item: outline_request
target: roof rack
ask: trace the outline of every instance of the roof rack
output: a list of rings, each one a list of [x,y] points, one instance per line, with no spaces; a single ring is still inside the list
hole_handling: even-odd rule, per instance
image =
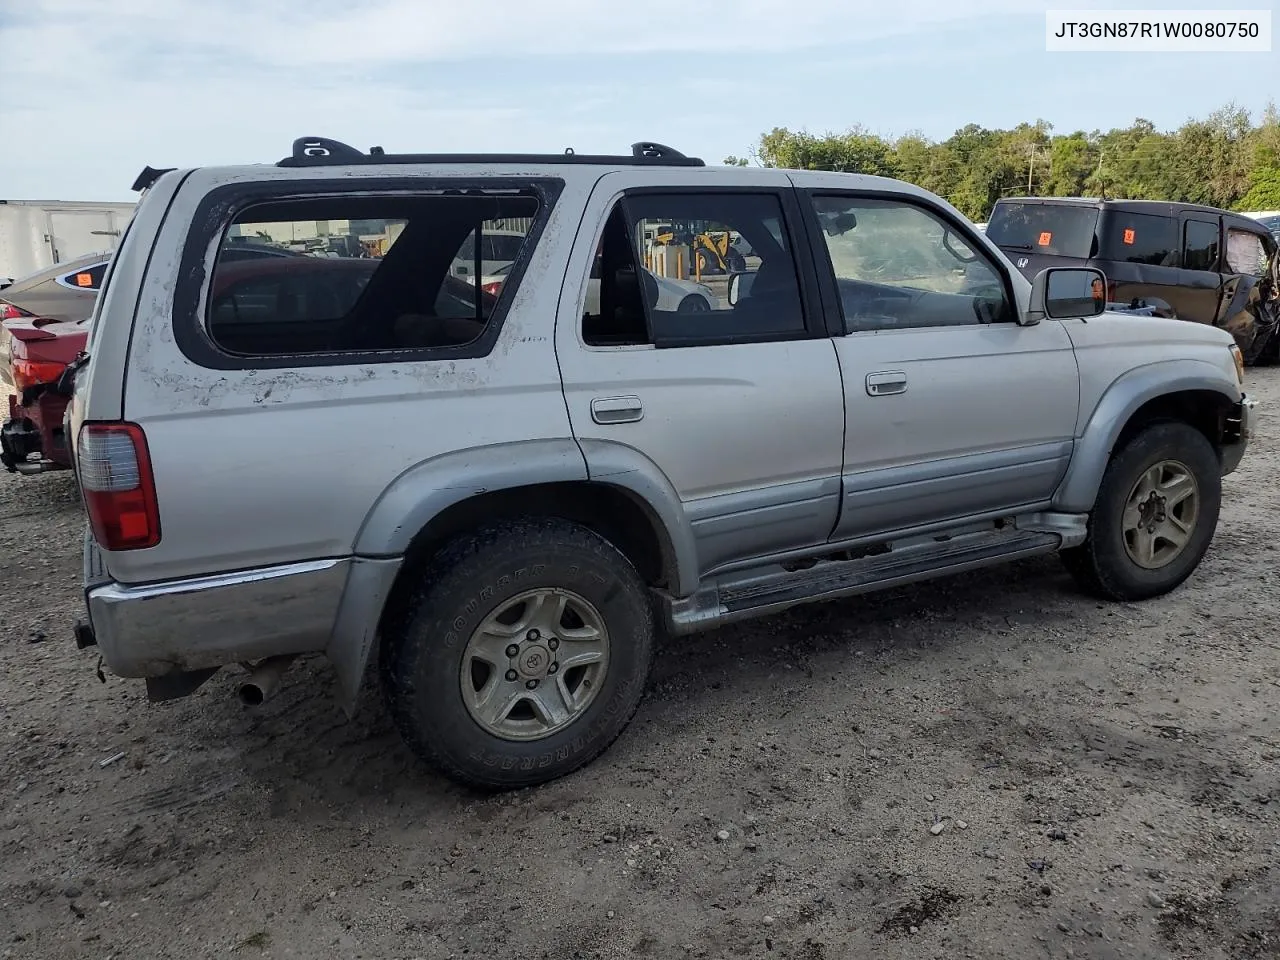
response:
[[[462,163],[514,163],[612,165],[706,166],[701,158],[686,156],[673,148],[654,142],[633,143],[630,155],[601,155],[577,154],[570,148],[561,154],[467,154],[463,153],[439,154],[388,154],[379,146],[372,147],[367,154],[345,143],[322,137],[305,137],[294,140],[291,155],[278,161],[278,167],[298,167],[373,164]]]

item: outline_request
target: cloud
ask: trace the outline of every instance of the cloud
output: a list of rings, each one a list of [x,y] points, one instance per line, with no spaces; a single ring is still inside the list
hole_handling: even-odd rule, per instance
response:
[[[952,103],[956,95],[919,63],[942,25],[968,23],[970,38],[1042,17],[1035,0],[738,0],[730,4],[664,0],[618,6],[599,0],[202,0],[0,0],[0,46],[4,59],[0,116],[0,197],[120,198],[141,166],[275,161],[296,136],[321,134],[393,150],[543,150],[618,151],[639,137],[667,140],[718,160],[722,152],[741,152],[762,128],[826,107],[836,128],[861,119],[862,103],[892,104],[893,87],[842,87],[851,64],[890,75],[895,59],[911,67],[917,86],[935,84],[939,103]],[[833,63],[825,75],[801,72],[806,62]],[[1073,6],[1098,6],[1101,0],[1073,0]]]
[[[118,66],[122,52],[164,48],[278,67],[375,67],[379,65],[580,55],[693,52],[731,56],[908,35],[925,25],[1029,12],[1026,0],[896,0],[892,3],[854,3],[849,0],[799,0],[785,5],[774,0],[739,0],[732,4],[693,5],[685,0],[651,0],[638,4],[614,5],[598,0],[493,0],[472,6],[452,0],[318,0],[302,3],[273,0],[206,0],[199,2],[165,0],[28,0],[10,15],[16,20],[5,43],[56,54],[70,40],[75,53],[113,57]]]

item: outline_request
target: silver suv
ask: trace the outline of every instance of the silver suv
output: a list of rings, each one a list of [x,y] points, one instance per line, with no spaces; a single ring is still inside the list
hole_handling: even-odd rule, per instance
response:
[[[1106,278],[1091,269],[1050,269],[1029,282],[950,204],[910,184],[868,176],[707,166],[659,144],[636,144],[631,156],[389,155],[311,137],[276,165],[149,172],[137,213],[108,272],[68,416],[89,528],[84,545],[88,618],[77,626],[78,643],[97,646],[116,675],[145,678],[154,700],[187,694],[221,666],[246,664],[245,699],[269,697],[293,657],[324,653],[350,711],[372,658],[391,714],[412,749],[452,778],[503,789],[547,781],[589,762],[621,733],[641,700],[657,631],[680,635],[800,605],[1057,551],[1092,593],[1129,602],[1169,592],[1197,567],[1216,529],[1223,475],[1237,468],[1251,431],[1240,356],[1227,332],[1199,325],[1102,313]],[[727,233],[744,238],[753,254],[729,276],[701,277],[716,303],[692,312],[660,301],[654,277],[689,277],[689,253],[674,238]],[[240,237],[306,254],[228,263],[219,253]],[[499,266],[478,260],[487,232],[522,238]]]

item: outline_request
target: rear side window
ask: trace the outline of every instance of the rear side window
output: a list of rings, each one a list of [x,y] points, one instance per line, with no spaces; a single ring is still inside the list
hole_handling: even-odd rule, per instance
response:
[[[1177,266],[1179,261],[1179,243],[1177,222],[1174,218],[1110,210],[1105,218],[1099,257],[1104,260],[1164,266]]]
[[[533,243],[528,236],[540,213],[537,196],[474,192],[466,195],[444,193],[410,197],[333,197],[263,203],[243,210],[229,227],[210,282],[205,318],[208,336],[223,352],[245,358],[462,347],[482,339],[512,281],[512,266],[528,256]],[[503,284],[477,282],[478,274],[503,268]],[[488,243],[491,232],[502,236],[501,244]],[[477,258],[477,250],[495,256]]]
[[[735,343],[794,339],[807,336],[806,317],[793,249],[781,201],[774,193],[640,194],[630,196],[609,215],[590,270],[582,326],[583,342],[595,346],[653,345],[660,348],[708,346]],[[747,239],[745,245],[734,244],[734,237]]]
[[[999,201],[994,208],[985,232],[992,241],[1007,251],[1086,259],[1094,254],[1094,239],[1099,213],[1096,207],[1072,204],[1028,203]]]
[[[1185,223],[1182,265],[1185,269],[1208,271],[1216,269],[1219,253],[1219,230],[1217,224],[1204,221],[1189,220]]]

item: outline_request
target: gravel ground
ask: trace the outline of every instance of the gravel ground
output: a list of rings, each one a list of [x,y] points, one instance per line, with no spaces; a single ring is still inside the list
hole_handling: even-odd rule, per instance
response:
[[[323,662],[295,667],[279,696],[257,709],[236,702],[232,670],[182,702],[148,705],[141,682],[95,676],[96,655],[69,642],[69,625],[78,614],[81,516],[70,476],[0,477],[0,957],[43,958],[257,957],[416,958],[775,957],[779,958],[1280,957],[1280,646],[1272,604],[1280,520],[1275,501],[1280,370],[1252,371],[1248,390],[1261,400],[1261,435],[1227,487],[1220,529],[1202,569],[1174,595],[1141,605],[1101,605],[1077,593],[1053,558],[858,600],[836,602],[662,646],[650,693],[624,738],[585,771],[545,787],[499,797],[476,796],[431,776],[402,747],[371,688],[354,723],[335,706]]]

